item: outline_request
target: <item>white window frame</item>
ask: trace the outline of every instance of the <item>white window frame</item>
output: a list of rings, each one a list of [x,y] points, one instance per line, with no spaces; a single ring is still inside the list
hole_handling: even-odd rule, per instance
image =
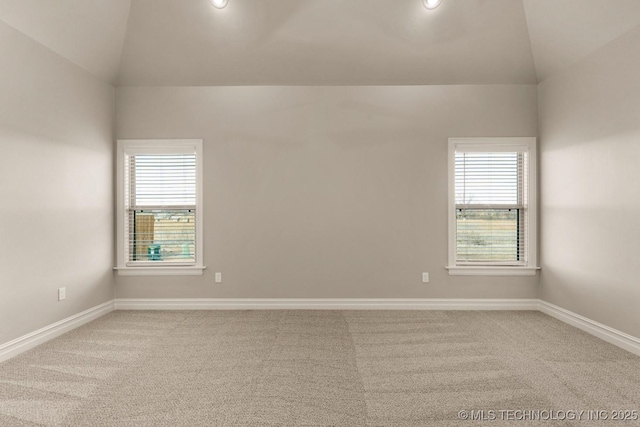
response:
[[[449,138],[448,147],[448,200],[448,264],[446,268],[450,275],[457,275],[518,276],[534,276],[539,268],[537,264],[537,173],[537,166],[536,137],[493,137],[491,138]],[[521,151],[525,148],[528,152],[528,175],[526,181],[527,203],[525,207],[527,211],[527,222],[528,238],[526,243],[527,263],[522,265],[506,266],[497,266],[488,264],[480,265],[456,265],[456,212],[455,189],[455,156],[457,149],[465,149],[478,151],[508,151],[512,149]]]
[[[129,275],[138,276],[185,275],[202,275],[205,268],[203,264],[203,172],[202,164],[203,158],[203,141],[199,139],[127,139],[117,141],[117,175],[116,179],[117,191],[116,213],[117,231],[117,264],[116,268],[118,275],[125,276]],[[144,263],[137,265],[128,265],[125,248],[128,241],[125,231],[125,224],[127,213],[125,201],[125,167],[125,158],[126,154],[160,153],[164,151],[169,152],[176,149],[193,148],[196,154],[196,209],[195,216],[196,220],[195,241],[195,262],[182,265],[175,264],[151,265]]]

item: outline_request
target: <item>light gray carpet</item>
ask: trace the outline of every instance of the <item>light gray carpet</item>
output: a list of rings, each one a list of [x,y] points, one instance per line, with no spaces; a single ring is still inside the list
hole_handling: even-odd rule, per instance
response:
[[[266,426],[270,425],[413,426],[640,425],[636,422],[589,421],[573,422],[562,420],[542,422],[502,420],[500,410],[640,410],[640,358],[537,312],[391,311],[116,311],[0,365],[0,426]],[[495,411],[496,420],[480,422],[458,419],[460,410]]]

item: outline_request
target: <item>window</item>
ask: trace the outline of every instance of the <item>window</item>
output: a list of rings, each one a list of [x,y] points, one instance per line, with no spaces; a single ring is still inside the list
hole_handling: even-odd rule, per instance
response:
[[[537,269],[536,260],[536,151],[535,138],[449,138],[449,262],[448,271],[452,275],[534,275]]]
[[[118,145],[118,198],[117,202],[118,246],[118,273],[122,275],[158,275],[171,274],[178,275],[203,274],[202,254],[202,140],[119,140]]]

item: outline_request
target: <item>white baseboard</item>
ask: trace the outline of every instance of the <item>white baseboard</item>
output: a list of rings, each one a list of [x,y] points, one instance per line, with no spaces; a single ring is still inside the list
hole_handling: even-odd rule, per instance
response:
[[[634,354],[640,356],[640,339],[627,334],[547,302],[536,299],[295,299],[219,299],[207,298],[157,299],[115,299],[89,309],[6,343],[0,345],[0,363],[21,353],[108,313],[114,310],[238,310],[295,309],[306,310],[313,309],[336,310],[527,310],[540,311],[559,320],[582,330]]]
[[[463,310],[538,310],[539,304],[538,299],[300,299],[296,298],[286,299],[234,299],[191,298],[187,299],[115,299],[115,310],[240,310],[297,309],[306,310],[313,309],[336,310]]]
[[[582,330],[603,340],[626,350],[636,355],[640,356],[640,339],[582,316],[560,307],[541,300],[539,302],[539,311],[540,311],[563,322]]]
[[[0,345],[0,362],[7,360],[19,354],[56,337],[106,314],[114,310],[114,302],[112,300],[99,305],[67,318],[20,337],[11,341]]]

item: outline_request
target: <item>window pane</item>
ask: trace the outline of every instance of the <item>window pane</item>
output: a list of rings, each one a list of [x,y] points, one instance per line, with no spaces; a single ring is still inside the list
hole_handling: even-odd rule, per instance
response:
[[[520,209],[458,209],[456,213],[457,241],[457,252],[456,256],[458,262],[517,262],[521,260],[519,253],[522,249],[520,240],[519,225],[521,213]]]
[[[171,210],[153,209],[155,210],[130,210],[130,219],[133,226],[132,237],[130,241],[130,261],[179,262],[195,262],[195,209]]]

